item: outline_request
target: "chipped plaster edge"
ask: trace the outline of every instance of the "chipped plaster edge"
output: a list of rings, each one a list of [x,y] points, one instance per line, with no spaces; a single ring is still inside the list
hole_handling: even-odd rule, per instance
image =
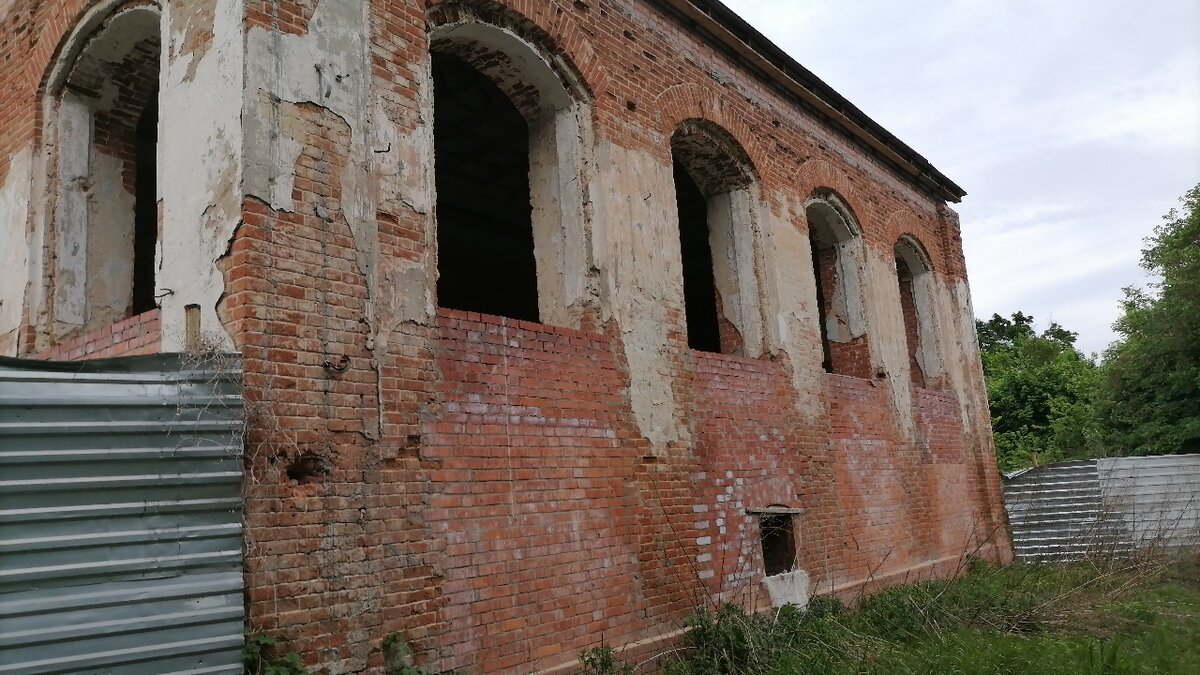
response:
[[[242,98],[245,56],[242,0],[213,0],[217,5],[213,15],[212,42],[195,63],[192,51],[172,55],[173,49],[164,49],[161,76],[159,144],[159,197],[162,207],[160,254],[157,260],[156,289],[162,308],[162,351],[182,351],[185,346],[185,306],[195,304],[201,308],[201,332],[219,348],[233,349],[233,341],[218,317],[218,307],[227,290],[219,265],[241,221],[242,145]],[[165,2],[162,33],[173,43],[186,26],[176,24],[175,5]]]

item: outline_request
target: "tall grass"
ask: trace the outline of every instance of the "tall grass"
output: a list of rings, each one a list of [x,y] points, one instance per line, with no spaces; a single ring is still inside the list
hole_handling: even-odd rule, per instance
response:
[[[927,582],[892,588],[868,598],[852,612],[833,599],[816,598],[806,612],[787,607],[769,614],[750,614],[732,604],[692,615],[686,647],[665,668],[671,675],[709,675],[838,673],[922,674],[931,673],[994,674],[1069,674],[1200,673],[1200,555],[1082,562],[1070,564],[1018,564],[995,568],[977,563],[956,580]]]

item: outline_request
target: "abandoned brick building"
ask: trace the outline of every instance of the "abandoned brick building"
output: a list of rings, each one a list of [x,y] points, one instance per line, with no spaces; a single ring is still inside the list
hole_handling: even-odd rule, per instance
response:
[[[703,602],[780,602],[950,572],[965,552],[1004,559],[1008,549],[957,217],[961,188],[714,0],[0,0],[0,355],[83,359],[206,348],[242,354],[248,413],[245,482],[245,583],[249,629],[287,637],[308,662],[335,674],[382,669],[385,637],[401,635],[428,669],[519,672],[570,667],[580,650],[602,643],[652,651],[677,636],[684,617]]]

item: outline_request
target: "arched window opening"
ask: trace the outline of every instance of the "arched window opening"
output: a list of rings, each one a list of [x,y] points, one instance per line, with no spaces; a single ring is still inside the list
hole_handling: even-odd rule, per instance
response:
[[[530,187],[529,129],[520,111],[494,82],[453,54],[433,53],[434,131],[438,228],[438,301],[441,306],[538,322],[539,318],[538,291]]]
[[[689,348],[701,351],[740,355],[746,353],[747,331],[757,315],[757,283],[753,274],[752,175],[743,151],[721,131],[704,122],[690,121],[678,127],[671,140],[682,262],[684,309]]]
[[[822,349],[822,366],[826,372],[864,378],[871,377],[870,355],[863,309],[857,247],[861,240],[849,212],[834,195],[827,195],[810,201],[806,208],[816,290],[816,302]]]
[[[495,8],[485,9],[455,5],[454,12],[432,12],[430,37],[434,98],[436,221],[438,248],[438,305],[579,329],[595,313],[594,295],[590,294],[587,209],[589,177],[583,140],[590,135],[589,95],[579,76],[562,54],[540,46],[545,38],[517,15]]]
[[[932,385],[938,373],[933,332],[932,282],[931,267],[926,256],[918,243],[905,236],[895,246],[896,273],[905,332],[906,350],[908,357],[910,377],[913,386],[923,388]]]
[[[65,48],[66,65],[52,73],[46,91],[46,142],[53,194],[50,216],[53,255],[48,280],[53,306],[52,338],[61,339],[103,327],[155,307],[155,277],[158,242],[157,154],[160,45],[160,14],[153,8],[144,5],[116,12],[92,26],[83,26]]]

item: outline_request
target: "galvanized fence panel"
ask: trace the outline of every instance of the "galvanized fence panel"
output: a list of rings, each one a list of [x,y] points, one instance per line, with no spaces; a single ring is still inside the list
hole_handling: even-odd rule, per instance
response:
[[[1132,533],[1134,542],[1140,548],[1157,547],[1170,548],[1200,546],[1200,455],[1165,455],[1144,457],[1110,458],[1097,460],[1106,502],[1121,516],[1125,525]]]
[[[243,638],[243,596],[241,532],[242,408],[240,365],[235,356],[193,360],[175,354],[66,364],[0,359],[0,673],[240,673]]]
[[[1034,468],[1004,482],[1004,493],[1013,539],[1014,554],[1018,560],[1040,559],[1049,560],[1078,558],[1102,546],[1127,548],[1129,538],[1118,527],[1119,523],[1110,522],[1106,517],[1099,476],[1094,459]]]
[[[1004,496],[1012,533],[1014,554],[1018,560],[1070,560],[1093,554],[1127,554],[1153,546],[1168,548],[1200,545],[1200,454],[1071,461],[1030,469],[1008,477],[1004,482]]]

